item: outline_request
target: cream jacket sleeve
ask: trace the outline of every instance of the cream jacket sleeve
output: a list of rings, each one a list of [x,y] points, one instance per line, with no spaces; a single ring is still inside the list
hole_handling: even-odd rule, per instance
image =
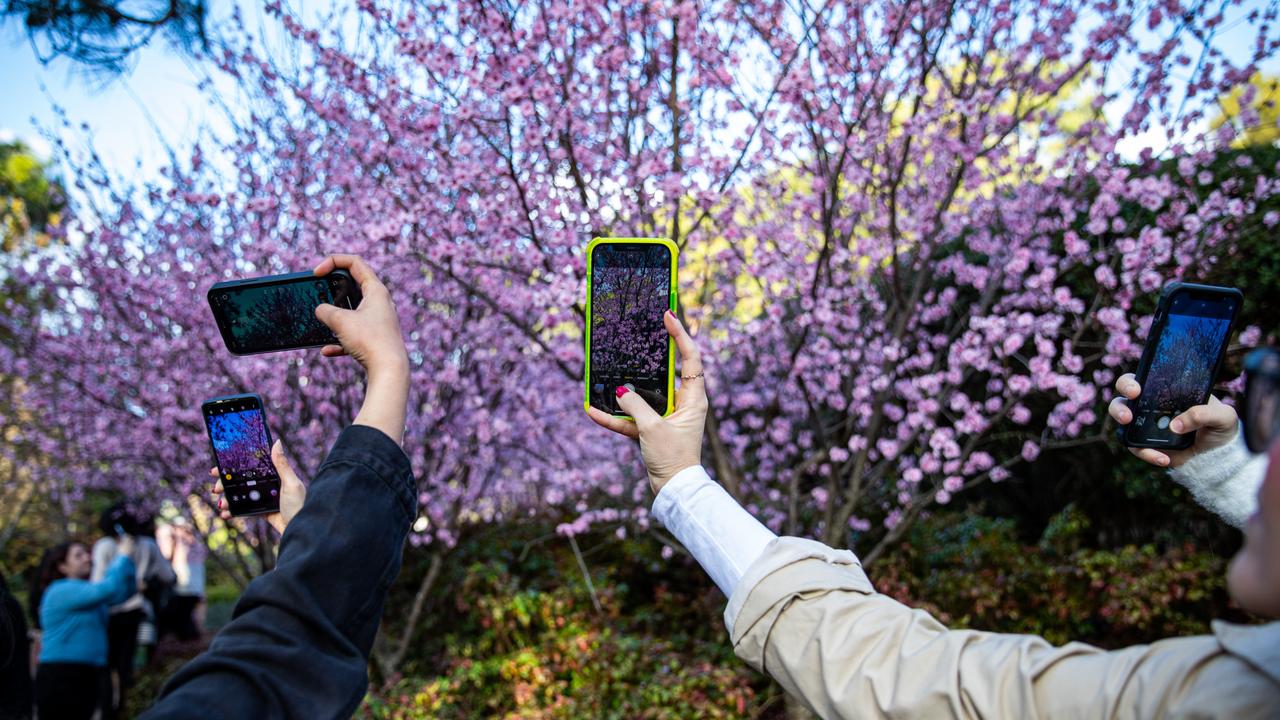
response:
[[[875,592],[853,553],[799,538],[779,538],[749,567],[733,593],[726,614],[736,655],[769,675],[823,718],[1161,718],[1165,717],[1270,718],[1280,717],[1280,623],[1251,627],[1214,623],[1214,635],[1174,639],[1108,652],[1078,642],[1056,648],[1039,637],[948,629],[930,616]]]

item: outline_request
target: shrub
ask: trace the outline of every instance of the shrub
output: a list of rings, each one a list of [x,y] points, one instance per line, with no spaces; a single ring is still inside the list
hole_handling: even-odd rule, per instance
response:
[[[446,634],[438,677],[401,679],[368,696],[360,716],[390,720],[487,717],[534,718],[746,718],[748,708],[754,706],[761,678],[731,656],[727,642],[702,642],[688,632],[689,623],[707,625],[706,617],[688,618],[690,608],[700,606],[665,585],[656,586],[647,608],[626,607],[634,604],[633,589],[613,575],[595,578],[597,609],[581,579],[549,588],[532,587],[529,579],[514,575],[504,562],[494,561],[472,565],[453,597],[458,617]],[[662,631],[648,629],[656,613],[670,612]]]
[[[1071,506],[1053,518],[1037,546],[1018,541],[1013,520],[961,515],[933,518],[911,533],[910,539],[876,567],[874,582],[880,592],[927,610],[948,626],[1040,635],[1057,644],[1078,640],[1109,648],[1154,641],[1166,637],[1206,633],[1210,618],[1244,619],[1229,603],[1224,582],[1225,559],[1190,544],[1162,546],[1151,544],[1105,549],[1084,548],[1081,539],[1089,532],[1088,518]]]

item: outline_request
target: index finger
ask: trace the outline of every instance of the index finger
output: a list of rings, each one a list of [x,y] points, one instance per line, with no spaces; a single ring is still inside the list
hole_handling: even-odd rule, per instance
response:
[[[594,407],[591,407],[586,411],[590,418],[599,425],[614,432],[634,439],[639,437],[639,432],[637,423],[613,416]]]
[[[682,381],[681,391],[677,395],[677,408],[683,407],[697,398],[705,399],[705,386],[700,352],[695,342],[672,312],[668,309],[664,318],[664,323],[669,333],[674,339],[681,358],[680,370]]]
[[[1115,389],[1126,398],[1132,400],[1137,398],[1141,393],[1141,386],[1136,380],[1134,373],[1126,373],[1116,380]]]
[[[358,256],[349,254],[331,254],[315,268],[314,273],[318,276],[323,276],[337,268],[348,269],[363,291],[367,283],[379,283],[378,278],[370,266]]]

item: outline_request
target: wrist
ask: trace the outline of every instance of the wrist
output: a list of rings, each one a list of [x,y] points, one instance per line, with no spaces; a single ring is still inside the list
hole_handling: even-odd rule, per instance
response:
[[[369,383],[394,383],[398,381],[407,385],[409,377],[409,362],[406,354],[402,353],[370,362],[366,369]]]
[[[701,463],[696,460],[692,461],[674,463],[671,470],[665,472],[660,476],[650,473],[649,477],[651,488],[655,495],[659,493],[662,489],[674,479],[692,468],[697,468],[701,467]]]

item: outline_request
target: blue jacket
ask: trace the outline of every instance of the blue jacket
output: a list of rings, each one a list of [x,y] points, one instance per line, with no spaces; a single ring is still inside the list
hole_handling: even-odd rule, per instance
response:
[[[39,663],[80,663],[103,667],[107,664],[107,642],[108,608],[125,600],[136,591],[135,566],[132,560],[125,556],[118,556],[111,564],[103,580],[95,583],[80,579],[64,578],[52,582],[45,591],[40,603],[40,619],[43,632]]]
[[[315,720],[351,717],[367,690],[367,664],[389,586],[400,571],[403,546],[416,509],[414,480],[407,457],[397,444],[379,430],[353,424],[342,433],[310,485],[304,507],[292,520],[282,538],[276,568],[250,582],[235,609],[233,619],[215,638],[207,651],[181,668],[166,684],[157,703],[141,718],[261,719],[292,718]]]

